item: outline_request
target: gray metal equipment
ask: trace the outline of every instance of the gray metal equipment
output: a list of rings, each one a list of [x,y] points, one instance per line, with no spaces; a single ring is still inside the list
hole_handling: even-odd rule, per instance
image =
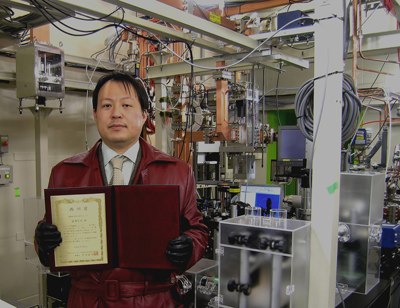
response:
[[[17,92],[17,98],[21,99],[26,98],[31,98],[44,97],[48,99],[62,99],[65,95],[64,62],[64,51],[57,47],[35,43],[34,43],[18,48],[16,55],[16,70]]]
[[[219,292],[220,307],[228,307],[243,308],[247,307],[258,308],[281,308],[285,307],[296,308],[308,307],[308,288],[311,226],[309,222],[259,216],[246,215],[226,220],[220,222]]]

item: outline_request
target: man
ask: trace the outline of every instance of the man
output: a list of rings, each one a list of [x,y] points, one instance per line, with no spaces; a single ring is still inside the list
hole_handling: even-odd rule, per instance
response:
[[[147,117],[148,97],[145,89],[139,81],[124,73],[110,73],[99,80],[93,94],[93,115],[101,138],[89,152],[80,153],[57,164],[52,170],[48,188],[102,186],[111,185],[114,180],[112,162],[113,157],[123,155],[124,159],[122,171],[123,184],[169,185],[179,185],[180,203],[180,222],[181,236],[170,241],[166,254],[171,263],[180,267],[181,272],[194,265],[204,255],[208,237],[208,228],[203,224],[201,213],[197,210],[195,184],[192,168],[183,161],[168,155],[151,146],[140,137],[141,130]],[[115,268],[111,270],[96,271],[74,270],[69,271],[72,280],[68,306],[72,308],[110,307],[159,308],[182,307],[177,280],[173,272],[165,270]],[[60,244],[62,239],[57,227],[46,222],[39,222],[35,232],[38,254],[42,263],[48,266],[48,254]]]

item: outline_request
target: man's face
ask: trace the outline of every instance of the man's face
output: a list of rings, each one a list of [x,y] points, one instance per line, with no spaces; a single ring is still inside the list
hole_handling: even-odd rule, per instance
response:
[[[97,111],[93,110],[93,114],[100,135],[104,143],[119,154],[122,154],[134,144],[138,141],[143,125],[147,117],[147,111],[143,112],[138,98],[136,92],[132,86],[126,91],[122,82],[118,82],[111,80],[103,85],[98,94]]]

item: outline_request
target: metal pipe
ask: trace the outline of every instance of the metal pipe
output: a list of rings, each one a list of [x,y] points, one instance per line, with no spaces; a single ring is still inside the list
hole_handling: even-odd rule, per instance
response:
[[[355,83],[356,87],[357,85],[357,68],[358,70],[357,59],[358,55],[357,52],[358,48],[357,47],[358,42],[357,31],[357,6],[358,2],[355,0],[353,0],[353,48],[352,52],[353,56],[353,60],[352,65],[353,63],[352,71],[353,79]]]
[[[271,289],[272,287],[271,294],[271,303],[270,307],[273,308],[280,308],[280,292],[281,288],[282,268],[282,256],[273,254],[272,258],[272,262]]]
[[[381,166],[386,166],[387,164],[387,158],[388,140],[388,130],[387,126],[384,126],[382,132],[382,141],[381,158]]]
[[[240,272],[239,283],[242,284],[248,284],[250,283],[249,276],[250,278],[249,265],[249,251],[242,249],[241,248],[240,255]],[[247,296],[242,293],[244,292],[240,292],[239,299],[239,308],[246,308],[247,306]]]

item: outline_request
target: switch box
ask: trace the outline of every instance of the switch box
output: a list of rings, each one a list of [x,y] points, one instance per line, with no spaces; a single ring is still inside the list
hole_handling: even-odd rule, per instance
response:
[[[0,135],[0,154],[7,153],[8,153],[8,135]]]
[[[0,165],[0,185],[9,184],[9,183],[13,183],[13,167],[9,165]]]

